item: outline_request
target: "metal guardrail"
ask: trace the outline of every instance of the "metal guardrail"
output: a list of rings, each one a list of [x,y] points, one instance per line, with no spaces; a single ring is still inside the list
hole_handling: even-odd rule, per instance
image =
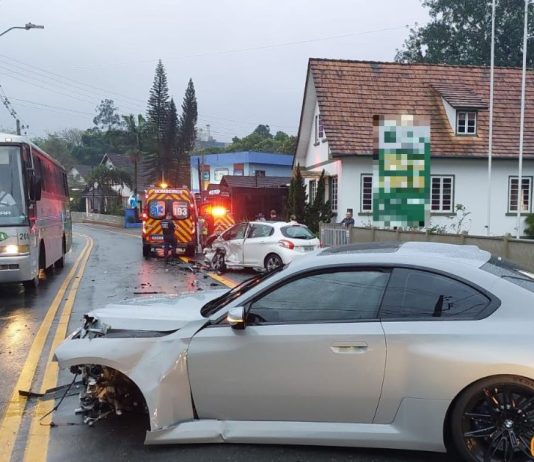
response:
[[[322,246],[326,247],[349,244],[350,240],[350,230],[343,225],[339,224],[322,224],[320,227],[320,238]]]
[[[106,224],[111,226],[124,227],[124,216],[107,215],[103,214],[94,213],[76,212],[71,212],[71,218],[74,223],[81,223],[86,222]]]

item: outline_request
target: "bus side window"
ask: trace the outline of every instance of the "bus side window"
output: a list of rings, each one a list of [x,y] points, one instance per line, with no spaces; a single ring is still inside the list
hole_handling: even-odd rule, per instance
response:
[[[34,163],[35,173],[37,177],[41,179],[42,188],[43,190],[47,190],[45,178],[43,174],[43,170],[41,160],[38,156],[34,156]]]

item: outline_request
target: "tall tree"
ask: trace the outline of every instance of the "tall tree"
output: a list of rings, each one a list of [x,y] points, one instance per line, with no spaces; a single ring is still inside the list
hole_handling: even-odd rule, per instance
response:
[[[401,50],[397,50],[396,61],[403,62],[443,63],[458,65],[490,65],[491,29],[491,1],[463,0],[422,0],[423,6],[428,7],[431,20],[427,25],[411,28],[409,37]],[[522,52],[524,9],[524,0],[499,0],[496,5],[495,65],[520,67],[522,63]],[[529,29],[534,28],[534,15],[529,17]],[[534,54],[528,56],[529,67],[534,63]]]
[[[167,117],[169,110],[169,96],[166,72],[161,60],[160,59],[156,67],[153,85],[150,91],[147,110],[147,124],[153,140],[149,151],[144,157],[146,170],[150,181],[155,182],[161,179],[164,172],[163,157],[164,159],[164,149],[163,142],[167,128]]]
[[[126,131],[125,136],[126,152],[133,163],[134,167],[133,184],[133,192],[136,197],[138,190],[138,176],[139,178],[138,169],[140,160],[143,153],[143,149],[144,139],[146,135],[146,122],[144,118],[141,114],[137,114],[137,119],[132,113],[127,116],[122,116]]]
[[[306,216],[306,204],[307,198],[306,187],[300,169],[300,164],[297,164],[290,182],[288,193],[288,213],[295,216],[298,222],[304,223]]]
[[[317,190],[313,202],[307,205],[305,221],[304,221],[311,230],[316,233],[319,231],[319,223],[329,223],[331,220],[332,214],[330,201],[325,201],[325,172],[323,168],[317,184]]]
[[[178,133],[179,131],[177,109],[173,99],[171,98],[168,108],[166,119],[166,124],[165,131],[163,135],[163,148],[161,162],[164,174],[166,180],[171,180],[174,186],[176,186],[178,165],[177,146]]]
[[[96,107],[97,116],[94,117],[93,122],[96,127],[101,130],[105,130],[110,131],[119,127],[120,125],[121,119],[118,113],[118,109],[112,99],[105,99],[101,101],[101,102],[97,108]]]
[[[194,85],[192,79],[190,79],[187,86],[182,104],[182,112],[179,123],[178,142],[178,168],[177,185],[185,185],[190,186],[191,181],[190,174],[190,153],[194,148],[197,136],[197,131],[196,127],[198,116],[197,103]]]

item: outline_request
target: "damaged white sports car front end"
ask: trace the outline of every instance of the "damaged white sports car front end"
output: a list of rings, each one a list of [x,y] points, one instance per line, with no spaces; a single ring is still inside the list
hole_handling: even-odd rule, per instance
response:
[[[121,304],[116,304],[85,314],[83,326],[70,335],[56,350],[55,356],[61,367],[69,367],[71,372],[82,377],[84,388],[80,396],[80,408],[77,412],[83,413],[85,423],[90,425],[112,413],[119,415],[126,411],[148,411],[151,429],[161,429],[179,421],[193,419],[194,415],[186,363],[187,348],[192,335],[210,321],[199,312],[204,305],[229,291],[217,289],[178,297],[138,300]]]

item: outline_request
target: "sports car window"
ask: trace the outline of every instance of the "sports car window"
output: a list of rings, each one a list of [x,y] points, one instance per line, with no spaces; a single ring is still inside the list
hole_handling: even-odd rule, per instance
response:
[[[274,232],[274,228],[272,226],[268,225],[259,224],[255,224],[250,226],[248,233],[248,238],[258,238],[271,236]]]
[[[376,319],[379,305],[387,282],[389,277],[389,273],[376,270],[364,271],[332,271],[321,273],[316,273],[293,280],[275,289],[252,303],[247,316],[247,322],[256,323],[272,322],[279,323],[305,322],[354,321]]]
[[[435,273],[420,270],[401,268],[396,268],[393,272],[384,299],[380,312],[381,319],[431,319],[435,318],[478,319],[490,302],[488,297],[472,287],[457,280]]]
[[[481,266],[481,269],[504,279],[509,282],[517,285],[531,292],[534,292],[534,274],[512,262],[497,256],[493,256],[485,265]]]

